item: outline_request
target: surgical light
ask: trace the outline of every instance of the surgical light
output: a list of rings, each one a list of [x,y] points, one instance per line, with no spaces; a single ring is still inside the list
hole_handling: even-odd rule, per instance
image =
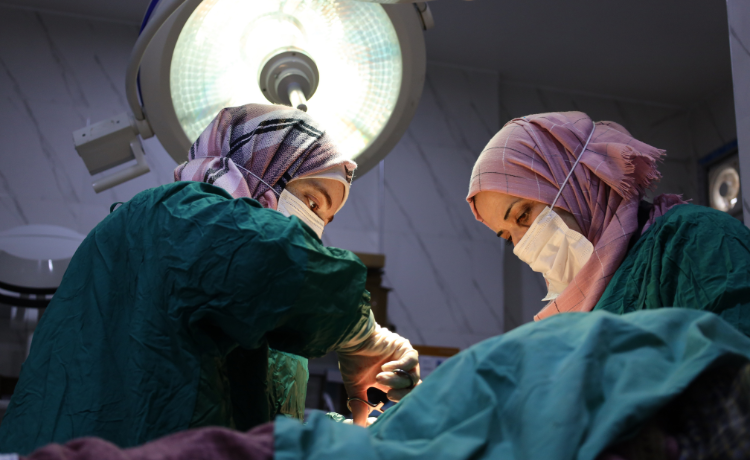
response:
[[[734,213],[741,209],[737,205],[738,199],[741,195],[740,190],[740,185],[739,166],[737,158],[733,158],[728,161],[721,164],[713,168],[709,173],[709,201],[712,208],[725,212]]]
[[[222,108],[251,103],[270,103],[288,105],[306,111],[320,122],[342,150],[359,165],[358,175],[364,174],[387,155],[403,134],[412,118],[422,91],[425,69],[424,29],[432,27],[432,19],[426,3],[407,0],[154,0],[133,51],[126,78],[126,90],[132,114],[124,114],[74,132],[75,146],[92,175],[134,159],[136,164],[93,184],[98,192],[148,171],[138,135],[145,139],[155,134],[168,153],[179,163],[185,161],[189,147]]]

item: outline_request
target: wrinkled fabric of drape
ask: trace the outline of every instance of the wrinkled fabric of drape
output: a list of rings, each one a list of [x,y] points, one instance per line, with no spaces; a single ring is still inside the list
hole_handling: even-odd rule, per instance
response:
[[[750,336],[750,230],[740,221],[726,213],[700,206],[687,204],[674,207],[656,221],[640,238],[629,252],[612,278],[595,308],[621,314],[641,310],[668,307],[679,307],[710,311],[720,316],[746,335]]]
[[[626,255],[630,239],[638,229],[637,215],[639,202],[648,188],[661,177],[655,165],[665,152],[634,139],[624,127],[612,122],[599,122],[594,125],[586,114],[579,112],[564,112],[532,115],[510,121],[493,137],[479,157],[473,169],[467,199],[477,220],[482,221],[474,204],[474,198],[480,191],[494,191],[551,205],[578,156],[583,156],[555,205],[573,214],[585,237],[594,245],[594,253],[565,290],[536,315],[537,320],[562,312],[591,311],[599,300],[609,281]],[[685,202],[675,195],[662,195],[656,199],[657,205],[653,207],[647,226],[673,206]],[[581,152],[593,128],[593,134],[585,152]]]
[[[716,315],[708,312],[675,308],[664,308],[621,315],[602,311],[556,315],[546,320],[525,325],[471,347],[445,362],[399,403],[388,410],[369,429],[333,422],[322,413],[310,417],[305,425],[290,419],[278,419],[275,423],[275,460],[338,458],[354,458],[365,460],[404,458],[444,459],[593,460],[610,445],[634,435],[653,415],[682,392],[708,368],[750,360],[750,339]]]
[[[366,268],[352,252],[323,246],[315,234],[297,219],[291,219],[248,198],[236,199],[219,187],[199,182],[178,182],[144,191],[106,217],[83,241],[70,263],[59,288],[36,329],[32,346],[0,430],[0,451],[27,454],[41,445],[87,436],[100,437],[120,447],[132,447],[191,427],[220,426],[245,430],[271,419],[275,407],[283,409],[285,401],[269,401],[269,393],[285,399],[304,390],[292,382],[308,371],[299,361],[286,359],[291,353],[305,358],[321,356],[364,327],[370,317],[369,296],[365,290]],[[286,374],[290,380],[269,381],[275,371]],[[296,416],[304,401],[286,407]]]

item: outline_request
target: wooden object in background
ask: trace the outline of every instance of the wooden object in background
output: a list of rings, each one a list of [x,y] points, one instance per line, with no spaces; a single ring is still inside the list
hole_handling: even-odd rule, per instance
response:
[[[381,254],[355,253],[367,268],[366,289],[371,293],[371,306],[374,317],[377,323],[392,330],[396,330],[388,321],[387,312],[388,292],[391,290],[382,286],[382,277],[384,272],[385,260],[385,256]]]
[[[427,356],[444,357],[446,358],[451,357],[460,352],[460,348],[445,347],[441,347],[422,345],[413,345],[413,348],[417,350],[422,357],[422,355]]]
[[[419,354],[420,367],[420,371],[422,379],[426,378],[442,364],[451,357],[459,353],[460,349],[456,348],[421,345],[413,345],[413,348],[417,350]]]

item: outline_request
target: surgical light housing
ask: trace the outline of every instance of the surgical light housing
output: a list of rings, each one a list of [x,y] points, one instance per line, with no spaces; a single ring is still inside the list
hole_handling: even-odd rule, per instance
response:
[[[741,201],[741,193],[739,169],[739,158],[735,155],[713,167],[709,171],[709,198],[710,206],[718,210],[730,213],[734,215],[742,211]]]
[[[132,114],[122,114],[115,125],[109,120],[74,133],[77,148],[93,175],[102,170],[101,165],[116,165],[136,158],[138,164],[94,186],[100,191],[142,173],[144,164],[138,139],[132,142],[134,132],[145,138],[154,134],[177,163],[185,162],[190,146],[221,109],[251,103],[273,103],[293,106],[306,111],[320,122],[342,151],[359,164],[357,175],[362,175],[386,156],[402,136],[411,120],[421,95],[425,72],[425,52],[423,30],[433,25],[427,4],[405,0],[360,1],[350,0],[155,0],[156,7],[150,15],[134,48],[126,79],[126,91]],[[123,139],[121,147],[105,151],[95,145],[109,145]],[[95,133],[106,133],[108,142],[91,140]]]

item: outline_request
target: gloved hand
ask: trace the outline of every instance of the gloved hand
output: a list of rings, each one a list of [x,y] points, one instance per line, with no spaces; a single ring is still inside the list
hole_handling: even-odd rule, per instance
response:
[[[409,341],[375,323],[373,332],[357,346],[338,350],[339,365],[345,387],[350,398],[359,398],[367,401],[367,389],[371,387],[377,388],[387,393],[388,398],[393,401],[398,401],[411,391],[413,387],[421,383],[417,351],[413,349]],[[367,426],[367,417],[372,409],[364,403],[351,400],[350,405],[356,425]],[[393,373],[397,368],[408,372],[409,377]]]

